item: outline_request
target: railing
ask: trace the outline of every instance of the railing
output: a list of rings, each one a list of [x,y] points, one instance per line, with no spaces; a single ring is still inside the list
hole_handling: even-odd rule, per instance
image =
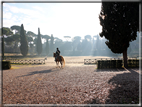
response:
[[[6,59],[4,60],[8,60],[12,63],[10,64],[45,64],[45,60],[47,59],[32,59],[34,60],[28,59],[30,60],[26,59]]]

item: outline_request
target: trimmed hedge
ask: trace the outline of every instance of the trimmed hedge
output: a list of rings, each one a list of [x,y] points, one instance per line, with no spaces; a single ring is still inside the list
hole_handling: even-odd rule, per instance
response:
[[[122,68],[123,62],[122,60],[98,60],[97,65],[98,70],[99,69],[106,68]],[[139,67],[139,59],[129,59],[128,62],[128,67],[131,68]]]
[[[129,59],[127,63],[128,63],[128,67],[132,68],[139,67],[139,59]]]
[[[105,68],[122,68],[122,60],[98,60],[98,64],[97,62],[98,68],[97,66],[98,69]]]
[[[10,61],[4,61],[3,59],[2,64],[2,69],[10,69],[11,68],[11,64]]]

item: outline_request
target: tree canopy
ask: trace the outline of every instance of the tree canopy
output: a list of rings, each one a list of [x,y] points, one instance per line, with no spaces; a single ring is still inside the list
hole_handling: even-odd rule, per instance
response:
[[[2,30],[2,35],[4,35],[8,36],[13,34],[14,33],[10,30],[11,29],[7,27],[3,27]]]
[[[15,30],[17,31],[15,32],[20,34],[20,31],[21,27],[17,25],[15,25],[11,26],[12,31],[13,30]]]
[[[5,27],[4,27],[1,29],[2,33],[2,37],[3,35],[2,40],[2,58],[4,58],[4,35],[8,36],[13,34],[13,33],[9,28]]]

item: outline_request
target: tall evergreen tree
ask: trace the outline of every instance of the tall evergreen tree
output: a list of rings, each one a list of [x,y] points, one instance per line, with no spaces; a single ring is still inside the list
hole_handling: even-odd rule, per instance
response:
[[[21,42],[20,49],[21,53],[23,56],[27,56],[28,52],[28,43],[25,33],[23,24],[21,24],[20,37],[20,44]]]
[[[54,49],[54,42],[53,44],[54,40],[53,34],[51,34],[51,39],[50,46],[50,50],[53,51]]]
[[[40,55],[42,52],[42,45],[41,38],[40,29],[38,27],[38,31],[37,42],[36,47],[38,55]]]
[[[129,46],[129,42],[130,42],[136,39],[139,23],[139,3],[137,2],[102,2],[102,7],[99,18],[100,20],[100,24],[102,27],[102,31],[100,34],[101,37],[105,36],[104,37],[109,41],[106,41],[106,45],[110,48],[112,52],[117,53],[123,53],[124,66],[127,67],[127,49]]]

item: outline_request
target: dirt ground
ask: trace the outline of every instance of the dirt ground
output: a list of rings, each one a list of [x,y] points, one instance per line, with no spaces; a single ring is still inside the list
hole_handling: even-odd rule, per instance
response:
[[[138,68],[132,69],[97,69],[96,65],[84,65],[84,59],[95,59],[96,57],[64,57],[67,65],[62,69],[57,67],[53,57],[47,57],[46,64],[42,65],[12,65],[12,68],[9,70],[3,70],[3,104],[139,104],[139,74],[140,72]]]

